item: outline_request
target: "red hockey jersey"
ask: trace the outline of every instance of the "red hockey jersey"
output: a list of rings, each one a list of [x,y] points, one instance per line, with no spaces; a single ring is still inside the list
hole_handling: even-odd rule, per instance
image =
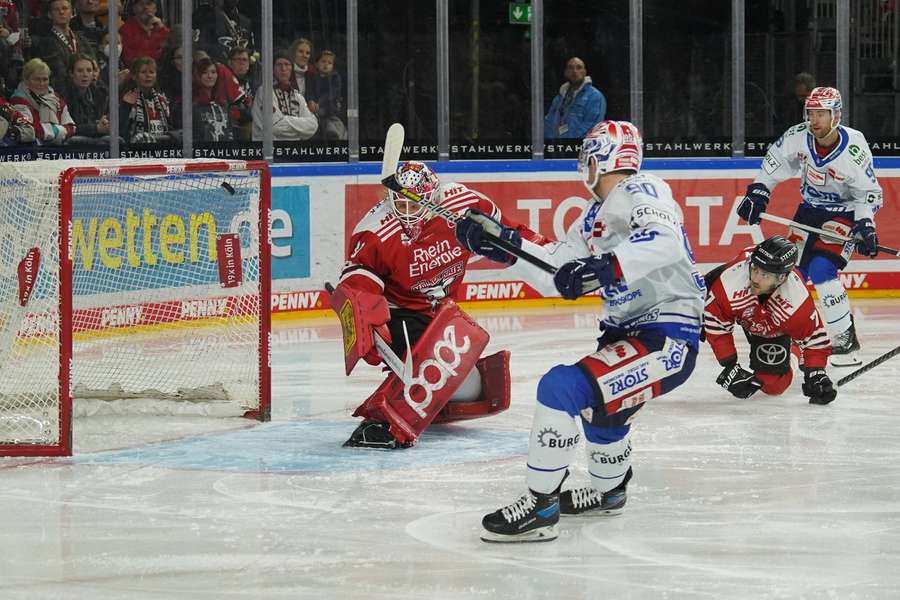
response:
[[[349,253],[340,281],[356,288],[385,295],[390,307],[420,311],[433,310],[447,298],[455,297],[464,276],[467,262],[471,255],[456,239],[453,226],[440,217],[432,217],[425,221],[417,238],[411,241],[405,234],[400,222],[393,213],[389,201],[385,200],[373,207],[354,229],[348,248]],[[500,211],[488,198],[460,184],[450,183],[441,186],[438,193],[443,195],[442,206],[462,215],[468,209],[475,208],[501,221]],[[528,235],[531,240],[535,235],[522,229],[523,238]]]
[[[789,274],[784,282],[764,301],[751,293],[749,269],[749,257],[753,250],[751,246],[730,263],[710,287],[704,315],[705,334],[718,360],[737,355],[732,332],[735,323],[751,334],[764,337],[790,336],[803,352],[803,365],[810,368],[825,368],[832,347],[818,311],[800,273],[796,270]]]

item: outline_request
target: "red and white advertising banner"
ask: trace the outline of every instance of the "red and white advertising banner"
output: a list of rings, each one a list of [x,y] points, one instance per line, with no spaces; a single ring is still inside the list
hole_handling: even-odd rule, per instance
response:
[[[729,260],[741,250],[772,235],[786,232],[786,226],[764,221],[761,226],[749,226],[739,221],[735,209],[754,173],[751,169],[727,173],[721,170],[672,170],[655,172],[669,183],[684,213],[685,226],[701,272]],[[275,313],[327,309],[327,295],[320,282],[338,276],[352,230],[363,216],[377,201],[382,189],[374,178],[361,178],[366,184],[334,178],[320,192],[316,181],[310,183],[312,213],[313,257],[313,277],[283,284],[273,295],[272,308]],[[523,223],[544,236],[559,239],[587,204],[590,196],[575,174],[548,172],[533,173],[447,174],[441,177],[447,181],[458,181],[490,197],[509,219]],[[524,282],[485,260],[475,259],[471,264],[457,301],[487,301],[541,298],[540,294]],[[874,259],[855,256],[841,276],[844,284],[851,292],[866,290],[877,296],[900,290],[900,258],[880,255]],[[879,172],[879,180],[884,190],[885,206],[875,215],[880,244],[900,248],[900,173],[892,169],[889,173]],[[787,218],[792,217],[799,203],[799,181],[795,179],[780,184],[773,192],[768,212]],[[334,206],[339,190],[343,191],[344,207]]]
[[[760,227],[747,225],[738,218],[735,210],[752,178],[702,178],[678,179],[665,177],[683,210],[686,229],[698,262],[704,269],[732,259],[742,249],[772,235],[786,232],[786,226],[764,221]],[[516,222],[522,222],[544,236],[559,238],[587,204],[588,193],[580,181],[537,181],[474,182],[466,184],[492,199],[506,216]],[[479,280],[464,286],[459,301],[541,297],[522,282],[508,281],[492,262],[475,261],[467,280]],[[858,258],[852,261],[843,277],[848,289],[900,289],[900,260],[881,255],[875,259]],[[900,186],[900,176],[879,179],[885,193],[885,204],[876,217],[878,234],[882,244],[894,247],[900,246],[900,208],[896,199]],[[345,243],[356,224],[370,207],[380,188],[377,184],[347,185],[345,219]],[[775,188],[769,207],[771,214],[791,218],[799,203],[799,180],[790,180]],[[492,269],[494,276],[485,280],[477,269]]]

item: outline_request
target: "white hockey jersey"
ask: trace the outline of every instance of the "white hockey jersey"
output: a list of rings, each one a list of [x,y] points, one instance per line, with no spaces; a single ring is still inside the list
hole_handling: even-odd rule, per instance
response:
[[[574,259],[611,253],[616,256],[625,283],[603,288],[600,294],[605,300],[604,327],[627,330],[654,329],[669,337],[684,340],[696,347],[698,343],[706,292],[704,279],[695,268],[692,252],[683,229],[683,215],[667,183],[652,174],[636,174],[621,181],[603,202],[591,202],[568,230],[564,240],[539,244],[523,239],[523,249],[557,267]],[[511,268],[528,270],[525,279],[545,295],[558,295],[552,276],[520,260]]]
[[[787,130],[769,149],[762,162],[762,167],[754,181],[765,185],[771,190],[780,182],[799,174],[801,181],[801,195],[804,203],[813,207],[834,212],[853,211],[855,220],[866,218],[874,219],[875,212],[883,205],[883,194],[874,172],[871,152],[864,136],[860,131],[848,127],[838,126],[838,142],[828,155],[821,157],[815,151],[813,135],[808,131],[804,122]]]

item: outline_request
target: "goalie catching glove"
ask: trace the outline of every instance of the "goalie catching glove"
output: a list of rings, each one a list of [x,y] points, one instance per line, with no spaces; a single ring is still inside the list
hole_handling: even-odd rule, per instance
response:
[[[522,245],[521,236],[518,230],[504,225],[486,214],[476,209],[470,209],[462,219],[458,221],[456,225],[455,234],[460,243],[469,251],[497,262],[510,265],[515,263],[517,258],[504,250],[496,246],[488,236],[492,236],[518,247]]]

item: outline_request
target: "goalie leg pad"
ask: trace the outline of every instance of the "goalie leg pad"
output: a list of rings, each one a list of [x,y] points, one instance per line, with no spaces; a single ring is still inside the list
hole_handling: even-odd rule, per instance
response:
[[[391,434],[401,443],[414,443],[443,408],[474,366],[489,340],[489,334],[451,301],[440,308],[426,330],[414,345],[407,367],[411,364],[411,372],[405,373],[406,382],[391,373],[374,394],[355,410],[354,415],[389,423]]]
[[[509,408],[511,392],[511,381],[509,367],[510,353],[506,349],[489,356],[481,358],[475,365],[481,376],[481,393],[477,400],[465,402],[450,401],[434,419],[433,423],[441,423],[485,417],[505,411]]]

